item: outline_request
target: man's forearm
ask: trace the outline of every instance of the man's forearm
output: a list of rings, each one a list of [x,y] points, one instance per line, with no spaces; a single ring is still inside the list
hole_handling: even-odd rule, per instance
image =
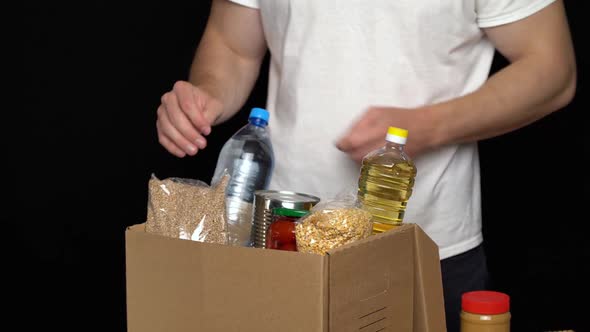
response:
[[[434,128],[433,145],[440,145],[470,142],[490,138],[520,128],[537,120],[566,105],[572,99],[575,89],[576,76],[574,64],[563,68],[547,60],[542,60],[531,57],[513,63],[494,75],[478,90],[463,97],[432,106],[427,112],[431,114]]]
[[[469,142],[493,137],[525,126],[565,106],[573,97],[576,87],[576,63],[562,0],[557,1],[532,16],[516,22],[486,29],[486,34],[501,53],[509,60],[510,64],[494,75],[477,91],[460,98],[436,105],[424,112],[433,114],[436,122],[432,126],[434,134],[433,141],[435,145]]]
[[[218,124],[230,118],[241,108],[249,96],[258,76],[263,59],[267,48],[261,21],[260,14],[258,10],[239,5],[226,0],[213,0],[209,21],[192,63],[189,79],[191,83],[208,93],[223,105],[221,113],[216,115],[214,124]]]
[[[247,99],[255,83],[259,73],[261,62],[259,59],[246,59],[236,54],[223,43],[214,39],[221,38],[213,33],[209,33],[204,36],[195,56],[190,72],[189,81],[196,86],[198,86],[220,101],[223,106],[223,111],[216,120],[216,124],[226,121],[240,109]]]

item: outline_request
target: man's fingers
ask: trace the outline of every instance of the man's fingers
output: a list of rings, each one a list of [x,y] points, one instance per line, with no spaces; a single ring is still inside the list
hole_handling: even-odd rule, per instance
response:
[[[186,153],[175,144],[160,130],[160,126],[159,121],[155,124],[158,129],[158,139],[160,144],[167,150],[172,154],[180,158],[186,157]]]
[[[364,149],[368,146],[375,146],[375,143],[382,142],[385,137],[378,128],[375,128],[364,125],[355,126],[344,136],[337,142],[337,148],[344,152],[350,153],[355,150],[360,149]]]
[[[199,100],[205,96],[199,95],[201,91],[194,87],[191,83],[183,81],[177,81],[173,87],[173,91],[177,98],[180,109],[195,128],[203,135],[207,135],[211,132],[210,122],[207,122],[203,114],[207,105],[201,100]]]
[[[200,129],[201,134],[205,135],[209,135],[211,132],[211,127],[215,122],[217,116],[219,112],[214,109],[214,100],[209,98],[208,96],[204,96],[202,92],[198,89],[193,89],[193,98],[198,104],[203,106],[198,113],[191,120],[196,127]],[[206,115],[215,113],[214,117],[209,117]]]
[[[348,152],[347,152],[351,159],[352,159],[358,162],[361,162],[364,157],[371,152],[380,148],[385,144],[384,142],[374,141],[370,141],[353,149]]]
[[[336,143],[336,147],[340,150],[344,152],[347,152],[351,150],[353,146],[353,144],[349,137],[349,134],[348,134],[343,137]]]
[[[194,143],[190,141],[174,126],[169,117],[165,106],[161,105],[158,109],[158,119],[157,126],[159,134],[163,134],[167,138],[179,148],[187,154],[192,155],[196,154],[198,152],[198,148]]]
[[[378,133],[376,119],[378,110],[374,109],[370,109],[362,115],[352,126],[348,131],[337,143],[336,147],[345,152],[350,152],[353,150],[357,149],[369,141],[376,139]]]
[[[164,108],[166,112],[165,112],[173,126],[190,142],[198,147],[203,150],[206,146],[206,140],[197,129],[195,129],[188,118],[186,113],[181,110],[180,99],[173,93],[168,93],[162,98],[165,102]]]
[[[357,133],[362,132],[362,128],[359,128],[359,123],[356,123],[336,144],[337,148],[344,152],[348,152],[356,148],[360,144],[359,137]]]

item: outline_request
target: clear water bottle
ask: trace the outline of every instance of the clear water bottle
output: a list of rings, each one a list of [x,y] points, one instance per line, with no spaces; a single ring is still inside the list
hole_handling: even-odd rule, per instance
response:
[[[252,227],[254,194],[256,190],[264,190],[268,188],[274,166],[274,154],[268,131],[269,112],[261,108],[253,108],[250,113],[248,123],[234,134],[223,146],[220,153],[213,178],[211,183],[217,183],[226,170],[230,177],[226,192],[226,207],[227,211],[229,239],[231,244],[242,246],[251,246],[250,236]]]

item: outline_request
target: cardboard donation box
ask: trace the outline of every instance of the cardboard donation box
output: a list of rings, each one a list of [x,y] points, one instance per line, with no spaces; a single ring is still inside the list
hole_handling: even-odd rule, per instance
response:
[[[145,223],[127,228],[126,236],[127,320],[129,332],[182,332],[186,331],[261,332],[286,332],[407,331],[436,332],[445,331],[444,307],[438,247],[417,225],[411,224],[332,250],[326,256],[276,250],[218,245],[164,237],[145,232]]]

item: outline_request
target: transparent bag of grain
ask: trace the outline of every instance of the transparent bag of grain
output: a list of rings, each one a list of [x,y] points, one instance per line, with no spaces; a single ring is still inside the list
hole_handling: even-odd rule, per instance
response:
[[[228,244],[228,238],[225,205],[225,191],[229,178],[227,174],[217,183],[211,186],[200,180],[172,177],[161,180],[152,174],[149,184],[146,232],[170,237],[210,243]]]
[[[297,247],[299,252],[319,254],[324,256],[329,250],[366,238],[372,234],[372,215],[368,212],[361,209],[353,195],[342,195],[335,199],[320,202],[312,209],[310,213],[298,221],[296,227],[296,237]]]

